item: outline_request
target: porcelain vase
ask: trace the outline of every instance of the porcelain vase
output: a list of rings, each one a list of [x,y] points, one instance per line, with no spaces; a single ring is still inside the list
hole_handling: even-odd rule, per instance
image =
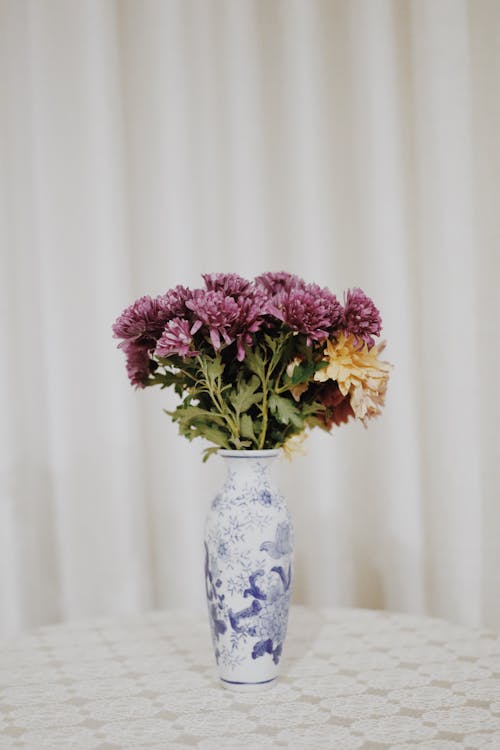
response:
[[[270,468],[279,450],[220,450],[218,454],[226,464],[227,472],[225,482],[211,504],[205,525],[205,570],[206,592],[213,645],[220,678],[225,687],[237,690],[259,689],[272,684],[278,674],[286,634],[293,572],[293,528],[286,502],[271,479]]]

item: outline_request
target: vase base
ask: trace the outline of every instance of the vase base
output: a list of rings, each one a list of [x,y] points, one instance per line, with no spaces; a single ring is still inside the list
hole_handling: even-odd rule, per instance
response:
[[[253,683],[251,682],[240,682],[227,680],[223,678],[220,678],[223,687],[231,691],[244,692],[250,692],[263,690],[271,688],[275,684],[277,677],[267,680]]]

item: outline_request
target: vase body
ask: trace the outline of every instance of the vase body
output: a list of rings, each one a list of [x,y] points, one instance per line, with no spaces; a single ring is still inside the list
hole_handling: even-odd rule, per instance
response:
[[[234,689],[251,689],[271,684],[277,676],[286,633],[293,571],[293,530],[290,515],[284,499],[271,480],[270,468],[279,450],[251,451],[234,451],[220,450],[219,454],[227,465],[227,475],[223,486],[212,502],[206,521],[205,532],[205,576],[207,600],[213,645],[220,678],[226,687]]]

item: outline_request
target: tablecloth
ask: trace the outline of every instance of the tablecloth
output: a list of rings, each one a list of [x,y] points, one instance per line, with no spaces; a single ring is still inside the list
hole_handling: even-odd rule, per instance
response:
[[[157,612],[121,619],[105,619],[41,628],[24,637],[0,643],[0,747],[61,750],[181,750],[254,750],[271,748],[357,750],[500,750],[500,639],[498,633],[464,628],[434,619],[365,610],[332,610],[292,607],[280,679],[273,687],[257,693],[233,693],[221,687],[216,675],[205,613]]]

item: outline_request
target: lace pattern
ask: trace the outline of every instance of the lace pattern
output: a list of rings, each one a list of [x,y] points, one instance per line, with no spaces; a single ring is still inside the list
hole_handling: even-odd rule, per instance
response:
[[[456,627],[439,620],[362,610],[315,610],[297,607],[291,609],[288,638],[279,681],[272,687],[257,693],[231,693],[220,687],[213,662],[207,618],[204,613],[157,612],[118,621],[109,619],[43,628],[21,638],[0,643],[0,749],[5,750],[167,750],[255,750],[277,748],[312,750],[500,750],[500,637],[493,632]]]

